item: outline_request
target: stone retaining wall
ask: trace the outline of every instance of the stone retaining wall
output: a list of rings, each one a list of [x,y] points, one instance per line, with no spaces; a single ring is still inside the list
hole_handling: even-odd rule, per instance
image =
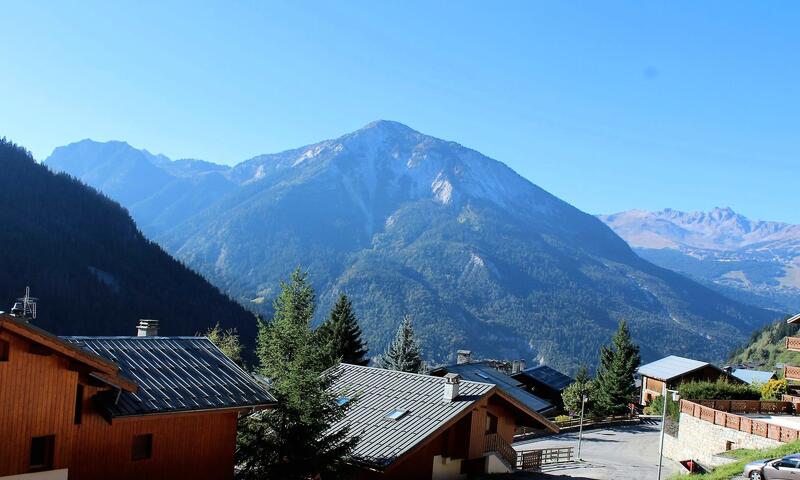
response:
[[[665,434],[664,449],[665,456],[677,461],[692,459],[709,466],[717,466],[728,462],[715,455],[726,452],[726,450],[743,448],[752,449],[767,449],[782,445],[779,441],[717,425],[685,413],[681,413],[679,429],[677,438]]]

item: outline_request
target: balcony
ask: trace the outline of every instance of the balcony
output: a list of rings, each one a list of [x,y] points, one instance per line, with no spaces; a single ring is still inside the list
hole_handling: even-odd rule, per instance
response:
[[[784,366],[784,379],[789,380],[800,381],[800,367],[792,366]]]
[[[800,352],[800,337],[786,337],[786,350],[789,350],[791,352]]]

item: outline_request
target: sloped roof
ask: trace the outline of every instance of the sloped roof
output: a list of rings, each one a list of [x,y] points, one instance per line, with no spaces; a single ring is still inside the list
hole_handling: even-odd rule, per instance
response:
[[[257,382],[227,357],[205,337],[82,337],[61,337],[66,341],[118,364],[122,375],[133,380],[140,388],[135,392],[123,391],[116,403],[110,402],[106,407],[111,417],[118,417],[160,413],[170,413],[202,410],[267,406],[275,403],[275,399]]]
[[[637,372],[641,375],[660,380],[667,381],[671,380],[707,366],[711,366],[717,369],[719,368],[707,362],[671,355],[656,361],[640,366]]]
[[[524,385],[510,376],[504,373],[499,371],[492,366],[484,362],[472,362],[441,367],[431,372],[436,376],[438,372],[457,373],[465,380],[495,384],[500,389],[530,409],[540,413],[552,409],[553,405],[549,402],[524,389]]]
[[[336,380],[330,389],[343,397],[357,398],[348,410],[346,418],[330,427],[334,430],[350,425],[350,434],[359,436],[359,441],[353,453],[355,459],[364,464],[383,469],[444,426],[447,422],[466,412],[477,401],[494,389],[494,385],[469,381],[460,381],[459,396],[451,402],[443,401],[445,378],[346,364],[342,364],[335,370]],[[393,421],[386,418],[387,413],[395,409],[408,411],[399,420]]]
[[[800,323],[800,314],[797,314],[787,320],[787,323],[793,324],[796,323]]]
[[[533,367],[527,368],[513,376],[517,378],[524,376],[534,380],[554,390],[559,391],[563,390],[574,382],[574,379],[546,365],[538,365]]]
[[[765,383],[774,378],[776,378],[775,372],[744,369],[739,368],[732,371],[733,376],[749,384],[758,384]]]

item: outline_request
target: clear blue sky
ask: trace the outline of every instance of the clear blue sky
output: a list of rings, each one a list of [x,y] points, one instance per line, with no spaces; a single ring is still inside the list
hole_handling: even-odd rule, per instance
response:
[[[800,223],[800,2],[584,2],[439,2],[431,1],[217,2],[29,2],[3,2],[0,20],[0,133],[29,148],[43,160],[54,147],[87,137],[99,140],[118,139],[174,158],[191,157],[228,163],[341,135],[378,118],[398,120],[425,133],[460,142],[504,162],[535,183],[590,213],[604,213],[633,208],[707,209],[727,205],[751,217]]]

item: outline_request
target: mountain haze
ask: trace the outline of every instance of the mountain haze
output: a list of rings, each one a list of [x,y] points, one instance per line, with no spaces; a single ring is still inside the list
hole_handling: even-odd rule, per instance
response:
[[[533,358],[564,367],[596,362],[598,346],[607,341],[620,319],[627,318],[647,360],[667,352],[720,360],[753,329],[773,318],[770,312],[739,304],[686,278],[640,259],[626,243],[595,217],[582,212],[521,177],[504,164],[458,144],[427,136],[397,122],[378,121],[348,135],[281,153],[256,156],[233,167],[206,168],[179,177],[173,162],[139,156],[172,178],[163,184],[181,183],[182,189],[158,188],[152,196],[137,196],[130,210],[147,234],[231,295],[267,310],[280,280],[298,265],[309,269],[324,313],[340,290],[351,295],[374,353],[385,347],[404,314],[413,315],[427,355],[442,361],[459,348],[470,348],[482,356]],[[109,155],[72,151],[74,144],[57,150],[45,163],[102,188],[110,179],[84,175],[88,156],[99,166],[109,163]],[[129,169],[116,177],[123,188],[107,192],[115,199],[144,190]],[[213,175],[225,187],[206,191],[196,182]],[[163,211],[171,212],[170,222],[163,222]],[[95,144],[98,152],[108,144]]]
[[[46,167],[35,162],[25,150],[0,138],[0,222],[4,226],[0,244],[0,310],[8,310],[15,298],[22,295],[26,286],[31,286],[33,296],[39,297],[37,325],[57,334],[70,335],[133,335],[139,318],[160,319],[160,333],[168,335],[192,335],[206,330],[218,322],[225,328],[237,327],[244,336],[251,338],[255,332],[255,320],[253,315],[221,293],[201,277],[178,262],[141,234],[125,209],[101,194],[64,174],[54,174]],[[136,166],[119,157],[130,171],[160,171],[145,164]],[[92,178],[104,178],[106,186],[114,183],[99,174]]]
[[[670,209],[654,212],[635,210],[599,217],[646,259],[664,267],[687,274],[740,301],[778,310],[792,312],[800,310],[800,225],[777,222],[752,220],[728,208],[716,208],[709,212],[683,212]]]

